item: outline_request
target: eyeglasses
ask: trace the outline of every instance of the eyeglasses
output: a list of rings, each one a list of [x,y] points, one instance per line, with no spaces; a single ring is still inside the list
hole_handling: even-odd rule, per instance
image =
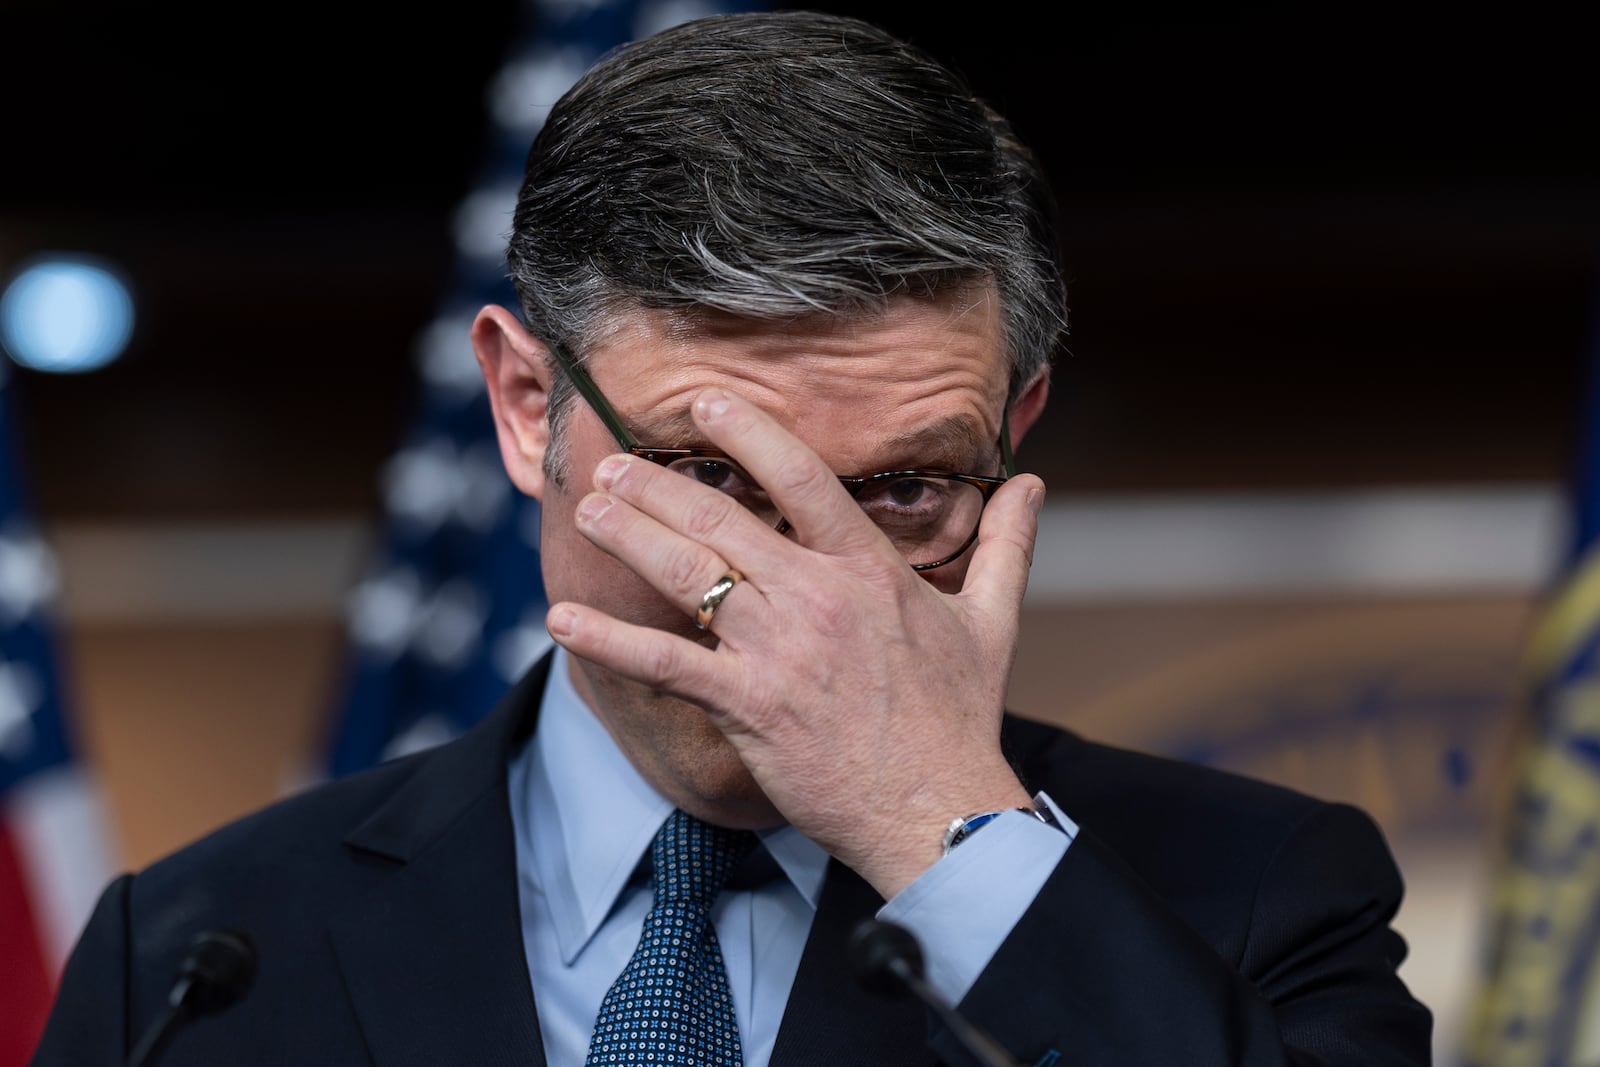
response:
[[[987,477],[934,468],[895,470],[854,477],[838,476],[838,480],[914,569],[922,572],[942,566],[961,556],[976,539],[982,510],[995,491],[1016,472],[1010,442],[1008,419],[1003,411],[999,442],[1003,476]],[[584,369],[563,346],[551,342],[550,349],[556,361],[623,450],[723,492],[783,534],[791,528],[765,490],[727,454],[708,448],[660,448],[641,445]]]

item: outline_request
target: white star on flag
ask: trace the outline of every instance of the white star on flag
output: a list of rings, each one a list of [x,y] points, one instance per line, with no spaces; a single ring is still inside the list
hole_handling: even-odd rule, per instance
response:
[[[31,746],[34,738],[33,713],[38,709],[42,695],[42,687],[31,669],[22,663],[0,662],[0,754],[12,760],[19,760]]]
[[[53,554],[37,537],[13,531],[0,536],[0,621],[13,624],[31,615],[54,597],[58,586],[58,571]]]

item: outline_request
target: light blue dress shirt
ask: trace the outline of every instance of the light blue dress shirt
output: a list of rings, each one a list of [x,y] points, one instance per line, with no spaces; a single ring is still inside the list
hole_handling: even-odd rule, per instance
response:
[[[582,1065],[602,999],[635,949],[653,892],[631,878],[672,807],[632,766],[572,686],[569,656],[557,648],[533,739],[514,754],[508,769],[525,952],[547,1058],[552,1067]],[[1077,830],[1046,796],[1065,833],[1010,811],[943,858],[881,909],[878,918],[907,926],[923,944],[929,983],[952,1004],[959,1002],[1046,881]],[[761,842],[785,874],[752,889],[726,890],[719,897],[712,915],[728,976],[747,1067],[767,1067],[821,892],[829,858],[822,848],[789,826],[760,833]]]

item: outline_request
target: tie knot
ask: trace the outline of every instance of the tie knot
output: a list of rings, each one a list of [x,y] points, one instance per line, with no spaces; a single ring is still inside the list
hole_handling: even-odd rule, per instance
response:
[[[758,841],[752,832],[727,829],[704,822],[680,810],[675,810],[655,837],[652,847],[656,904],[677,901],[708,908],[739,863],[749,855]]]

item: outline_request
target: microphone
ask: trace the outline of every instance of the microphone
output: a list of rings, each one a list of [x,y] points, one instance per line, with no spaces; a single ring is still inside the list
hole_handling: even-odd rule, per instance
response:
[[[983,1067],[1021,1067],[1000,1044],[950,1006],[924,979],[924,958],[919,944],[910,930],[896,924],[869,919],[856,926],[850,941],[850,959],[858,979],[866,989],[881,996],[895,998],[911,992],[936,1014],[966,1052]]]
[[[257,967],[257,950],[248,935],[238,930],[221,929],[201,932],[180,964],[175,982],[168,996],[166,1011],[146,1032],[128,1060],[127,1067],[151,1067],[182,1025],[194,1018],[223,1011],[243,998],[253,982]]]

